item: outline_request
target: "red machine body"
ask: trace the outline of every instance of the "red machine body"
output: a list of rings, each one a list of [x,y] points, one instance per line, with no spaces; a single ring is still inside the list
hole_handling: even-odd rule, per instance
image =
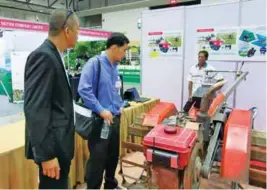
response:
[[[250,153],[251,138],[252,118],[252,112],[248,110],[233,110],[231,113],[225,126],[222,155],[222,160],[221,175],[222,177],[233,181],[244,182],[248,182],[249,178]]]
[[[180,189],[181,185],[180,172],[186,168],[189,163],[192,150],[197,141],[197,135],[196,131],[184,128],[171,126],[167,126],[162,124],[154,127],[145,137],[143,141],[144,148],[144,152],[146,159],[152,166],[152,180],[153,184],[157,186],[157,188],[162,189]]]
[[[145,126],[155,126],[162,122],[165,119],[173,115],[178,111],[173,103],[164,102],[160,102],[155,106],[147,113],[146,113],[144,118],[143,121],[142,125]]]
[[[161,161],[165,159],[170,165],[166,164],[167,167],[178,169],[183,169],[188,163],[191,152],[197,140],[197,135],[196,131],[189,129],[178,127],[169,127],[169,128],[173,128],[171,132],[168,133],[168,126],[164,125],[157,125],[146,135],[143,141],[144,149],[145,156],[148,161],[153,163],[153,159],[161,158]],[[155,163],[157,162],[155,159]]]

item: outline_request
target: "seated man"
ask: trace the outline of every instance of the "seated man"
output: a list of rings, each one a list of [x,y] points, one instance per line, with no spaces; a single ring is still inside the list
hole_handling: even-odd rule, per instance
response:
[[[201,100],[204,94],[203,93],[204,89],[202,86],[204,82],[206,76],[207,76],[205,71],[210,70],[215,70],[215,68],[207,63],[208,57],[209,55],[207,51],[200,51],[198,55],[198,64],[192,66],[189,72],[188,79],[189,83],[188,84],[189,95],[188,100],[185,105],[184,108],[184,112],[188,113],[188,112],[194,104],[195,108],[199,109],[201,104]],[[215,81],[218,81],[223,80],[223,77],[217,73],[212,72],[207,74],[210,79],[211,77],[215,79]]]

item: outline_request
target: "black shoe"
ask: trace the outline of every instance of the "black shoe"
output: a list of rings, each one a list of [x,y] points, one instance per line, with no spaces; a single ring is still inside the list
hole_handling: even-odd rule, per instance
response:
[[[104,189],[123,189],[118,186],[118,181],[114,178],[115,179],[105,178]]]

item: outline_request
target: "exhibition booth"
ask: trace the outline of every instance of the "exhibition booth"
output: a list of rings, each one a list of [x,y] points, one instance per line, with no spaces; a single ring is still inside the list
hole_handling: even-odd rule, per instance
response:
[[[11,102],[18,103],[23,101],[24,77],[24,71],[26,60],[30,52],[39,46],[47,38],[48,26],[47,24],[38,23],[9,19],[4,18],[0,18],[0,29],[1,33],[0,42],[0,82],[1,80],[0,89],[0,94],[8,96]],[[91,30],[81,28],[78,40],[76,47],[72,50],[66,51],[64,55],[65,59],[65,66],[69,68],[71,67],[75,67],[78,55],[82,54],[86,54],[90,42],[99,43],[98,49],[94,47],[90,49],[94,49],[99,50],[96,52],[92,52],[92,54],[99,54],[105,47],[104,43],[101,43],[112,33],[103,31]]]
[[[266,50],[266,17],[265,0],[254,0],[252,1],[242,1],[220,4],[202,5],[156,10],[152,10],[144,11],[142,15],[142,36],[141,53],[142,57],[141,66],[141,91],[144,96],[152,95],[166,101],[174,102],[178,110],[181,109],[188,99],[188,83],[187,78],[190,67],[197,63],[197,55],[198,51],[203,49],[208,50],[210,55],[208,63],[215,67],[218,70],[237,71],[241,66],[243,60],[244,62],[243,70],[249,72],[247,79],[242,83],[228,100],[229,107],[234,107],[242,109],[258,108],[258,114],[255,121],[255,128],[259,130],[265,131],[266,125],[266,58],[265,54]],[[234,73],[221,73],[227,81],[225,88],[235,79]],[[158,39],[164,42],[166,48],[155,45]]]
[[[136,48],[130,54],[136,64],[120,66],[120,73],[125,75],[128,82],[141,82],[141,95],[151,99],[143,102],[137,101],[129,102],[129,107],[123,109],[121,114],[120,135],[120,160],[129,152],[125,145],[125,141],[143,154],[143,147],[140,148],[140,138],[144,137],[154,125],[135,133],[136,128],[144,124],[145,119],[142,124],[136,121],[145,113],[151,113],[151,117],[154,123],[158,118],[153,109],[164,112],[164,104],[169,112],[161,118],[160,122],[182,109],[188,98],[188,84],[187,77],[190,67],[197,63],[198,52],[203,49],[207,50],[210,55],[208,63],[212,65],[218,70],[223,70],[222,74],[227,82],[222,89],[228,88],[238,78],[236,74],[243,65],[242,70],[250,72],[245,79],[227,100],[228,106],[239,109],[249,109],[256,106],[258,111],[254,126],[256,130],[265,131],[266,125],[266,60],[265,55],[266,51],[265,0],[256,0],[252,1],[242,1],[211,5],[202,5],[156,10],[147,10],[142,13],[142,32],[141,49],[138,44],[131,44]],[[8,93],[12,101],[17,102],[23,101],[23,83],[25,62],[30,52],[41,44],[47,36],[48,25],[46,24],[0,18],[0,26],[1,32],[0,47],[0,93]],[[24,140],[25,123],[23,121],[4,127],[0,128],[0,143],[5,145],[0,147],[0,188],[37,188],[38,182],[38,167],[30,160],[26,160],[24,156]],[[70,71],[75,66],[77,59],[88,58],[102,51],[106,40],[111,33],[109,32],[81,29],[78,44],[73,50],[68,50],[65,54],[65,63]],[[75,152],[70,171],[69,187],[74,188],[78,183],[84,184],[84,171],[89,154],[86,140],[75,134]],[[141,64],[133,56],[138,56],[141,51]],[[92,49],[92,55],[87,55],[86,53],[88,49]],[[155,139],[152,143],[152,148],[156,148]],[[141,78],[137,77],[141,71]],[[255,14],[250,13],[253,9]],[[131,168],[127,164],[126,168]]]
[[[47,36],[48,26],[47,24],[1,18],[0,21],[1,36],[0,41],[0,68],[1,94],[8,95],[10,100],[15,103],[19,103],[23,102],[24,76],[24,69],[27,57],[29,53],[39,46],[43,42]],[[0,154],[0,188],[38,188],[38,167],[30,160],[26,160],[24,155],[25,131],[25,121],[20,121],[0,128],[1,139]],[[76,65],[77,59],[81,59],[82,65],[90,57],[100,53],[105,49],[105,41],[111,33],[109,32],[84,29],[80,29],[80,33],[78,42],[74,49],[65,52],[65,66],[71,71]],[[84,170],[89,154],[86,141],[76,134],[75,137],[75,154],[71,165],[69,186],[72,188],[79,183],[84,183]],[[159,102],[159,99],[151,99],[144,103],[131,103],[131,107],[124,109],[121,118],[121,139],[127,139],[127,130],[124,126],[129,126],[134,120],[134,118],[149,110]],[[128,72],[128,68],[122,68],[121,73],[129,76],[127,81],[138,80],[134,75],[140,75],[132,72],[139,71],[139,63],[136,63],[135,66],[130,66],[132,71]],[[130,57],[134,60],[135,53],[138,52],[138,45],[131,44],[137,48],[132,51]],[[120,154],[127,153],[123,149]]]
[[[23,102],[24,78],[24,70],[27,57],[29,53],[39,46],[47,38],[48,24],[38,23],[4,18],[0,18],[0,95],[8,95],[10,102],[19,103]],[[20,121],[6,126],[1,126],[0,149],[0,188],[28,188],[30,189],[38,187],[38,170],[36,165],[30,160],[26,160],[24,156],[25,132],[25,121]],[[69,68],[71,67],[75,67],[78,55],[87,56],[93,56],[87,53],[88,48],[94,49],[90,52],[94,55],[99,54],[105,47],[105,41],[112,33],[104,31],[92,30],[81,28],[77,45],[74,49],[65,52],[65,66]],[[76,144],[74,157],[70,174],[70,186],[74,186],[79,181],[83,182],[84,178],[85,157],[88,157],[87,143],[78,136],[76,136],[75,143]],[[82,57],[83,63],[86,62]]]

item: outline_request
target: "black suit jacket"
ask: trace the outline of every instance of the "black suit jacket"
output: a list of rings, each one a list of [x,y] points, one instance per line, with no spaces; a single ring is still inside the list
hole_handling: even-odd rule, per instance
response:
[[[25,70],[24,113],[25,111],[26,127],[26,136],[25,151],[27,159],[33,159],[38,164],[56,157],[60,159],[69,160],[73,159],[74,149],[74,121],[73,104],[71,90],[67,79],[62,60],[56,47],[50,40],[45,40],[44,43],[29,55],[26,63]]]

